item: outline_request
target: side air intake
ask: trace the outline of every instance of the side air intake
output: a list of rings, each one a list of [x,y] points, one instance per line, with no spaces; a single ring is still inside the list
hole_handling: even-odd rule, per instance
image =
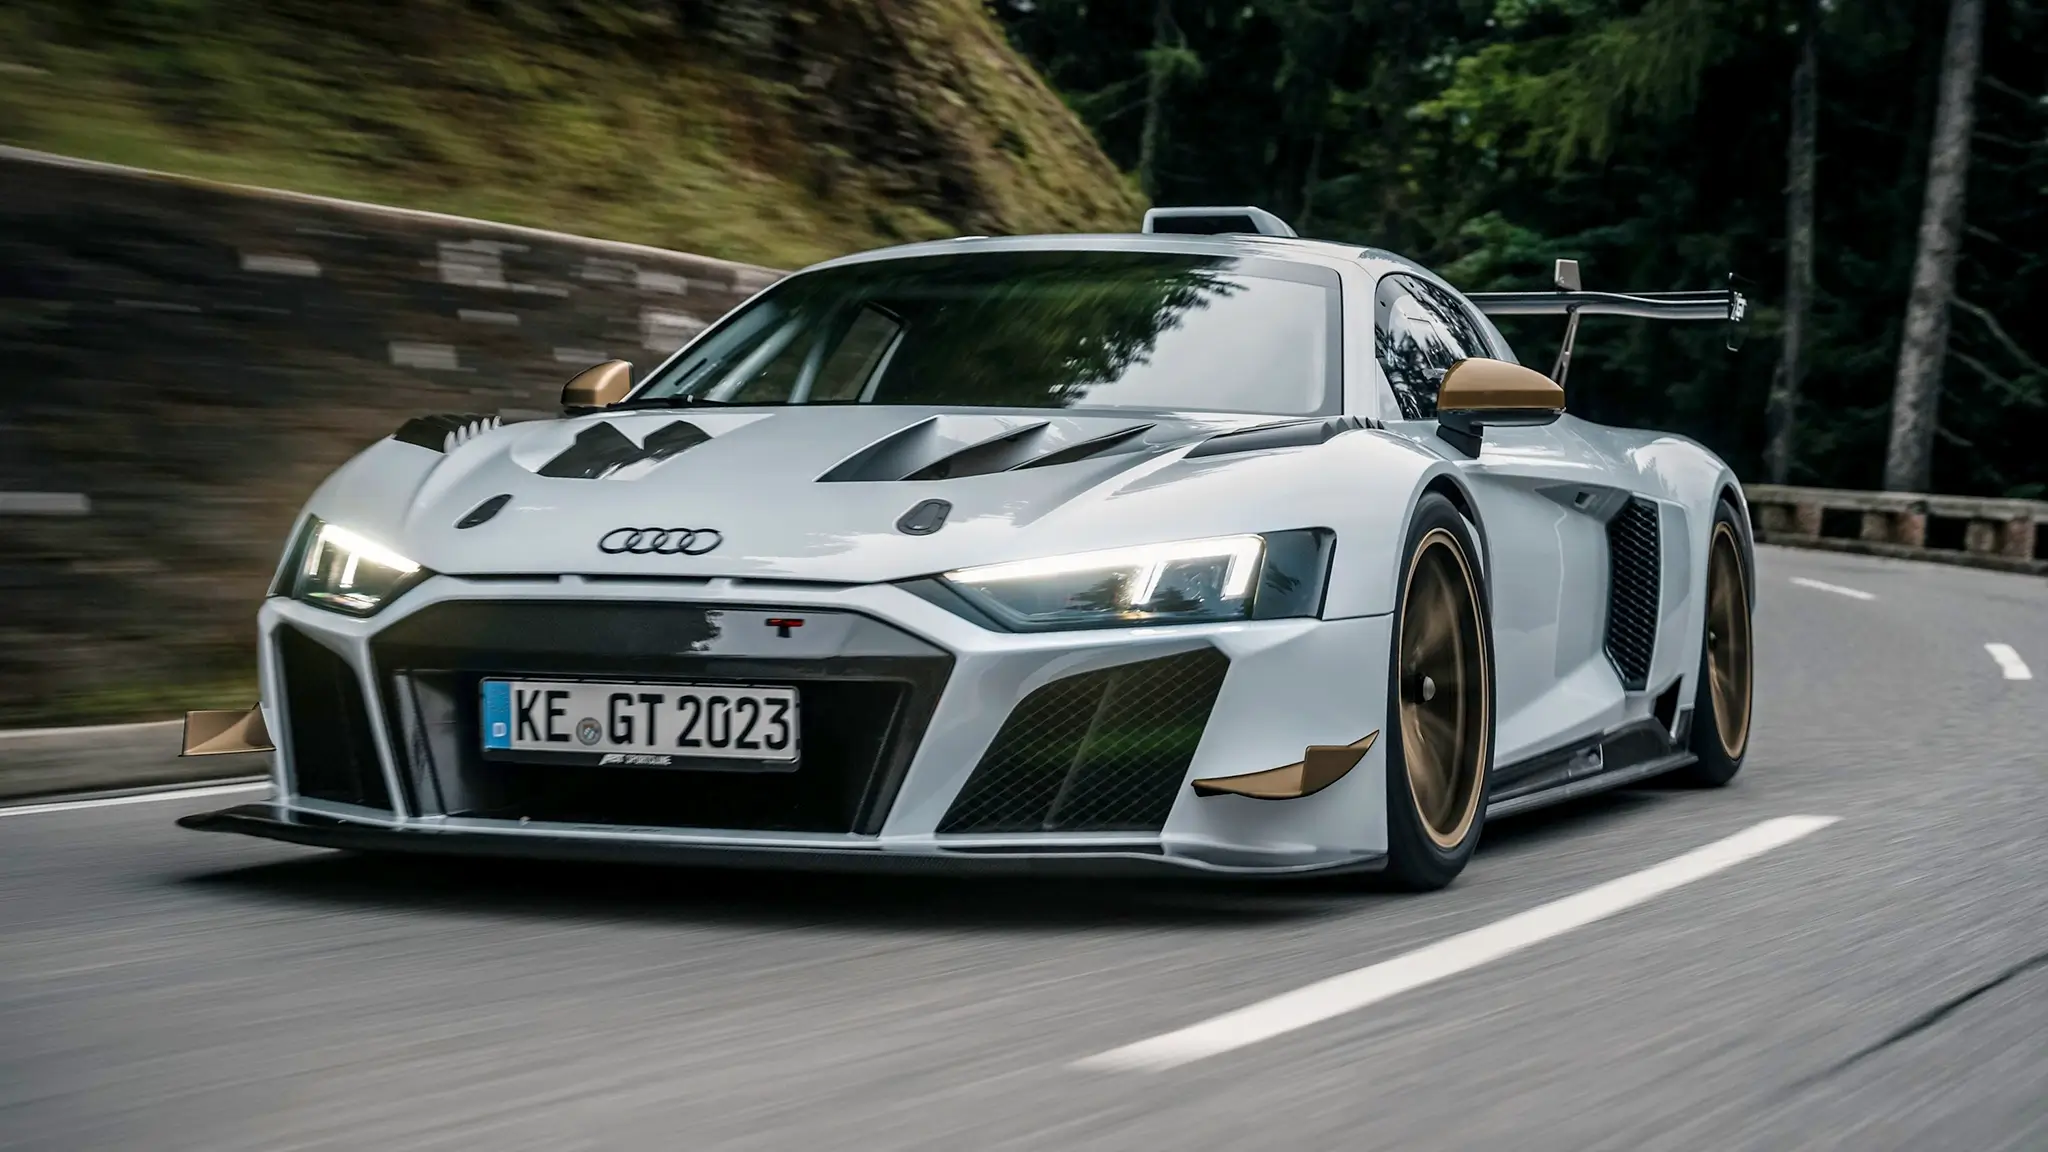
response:
[[[937,828],[940,833],[1066,832],[1099,831],[1157,832],[1168,818],[1229,667],[1229,659],[1211,647],[1063,678],[1038,688],[1015,707]]]
[[[1050,421],[1038,421],[964,447],[953,447],[942,435],[938,417],[933,417],[903,429],[864,448],[819,477],[819,482],[920,481],[952,479],[1077,462],[1094,457],[1136,451],[1142,446],[1141,437],[1154,426],[1150,423],[1131,425],[1106,434],[1079,441],[1065,439]]]
[[[1607,525],[1611,567],[1608,618],[1605,647],[1627,690],[1640,691],[1646,688],[1657,634],[1660,604],[1660,517],[1657,503],[1636,496]]]

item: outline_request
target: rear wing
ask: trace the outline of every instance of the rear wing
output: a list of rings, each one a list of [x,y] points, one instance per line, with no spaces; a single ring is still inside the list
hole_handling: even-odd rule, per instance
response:
[[[1582,290],[1577,261],[1561,259],[1556,262],[1553,291],[1472,292],[1466,296],[1481,312],[1491,316],[1563,315],[1567,320],[1566,331],[1551,378],[1562,386],[1568,369],[1581,315],[1611,315],[1670,321],[1723,321],[1727,326],[1725,345],[1730,352],[1740,348],[1747,304],[1744,294],[1737,289],[1738,278],[1731,274],[1726,289],[1651,293],[1621,293]]]

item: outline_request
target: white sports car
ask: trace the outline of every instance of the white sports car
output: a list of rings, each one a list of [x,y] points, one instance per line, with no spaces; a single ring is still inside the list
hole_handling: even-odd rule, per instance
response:
[[[1741,485],[1718,457],[1681,436],[1593,425],[1566,414],[1562,381],[1581,314],[1725,321],[1733,338],[1745,304],[1736,290],[1630,295],[1583,291],[1564,260],[1555,290],[1467,295],[1392,253],[1305,239],[1257,208],[1153,209],[1140,235],[967,238],[847,256],[786,276],[639,379],[615,360],[570,381],[559,420],[434,415],[412,420],[332,474],[304,508],[260,613],[260,706],[187,717],[189,754],[275,748],[276,800],[185,818],[185,826],[345,848],[817,866],[1164,868],[1261,875],[1372,871],[1410,888],[1441,887],[1460,872],[1489,818],[1657,775],[1718,786],[1743,762],[1751,707],[1752,540]],[[1568,316],[1563,352],[1550,376],[1520,365],[1488,315]]]

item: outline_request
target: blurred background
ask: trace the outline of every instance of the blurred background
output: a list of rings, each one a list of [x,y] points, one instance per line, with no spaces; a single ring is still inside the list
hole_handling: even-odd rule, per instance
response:
[[[0,0],[0,337],[0,727],[147,719],[252,702],[253,613],[292,516],[326,472],[412,414],[547,409],[567,375],[607,356],[652,364],[782,270],[864,247],[949,235],[1134,230],[1147,204],[1260,204],[1307,235],[1396,249],[1470,290],[1546,287],[1554,258],[1579,259],[1588,288],[1710,289],[1734,272],[1751,282],[1750,338],[1731,356],[1715,328],[1595,318],[1582,331],[1569,394],[1580,416],[1688,434],[1726,456],[1748,482],[2039,499],[2048,496],[2048,353],[2039,319],[2048,300],[2048,12],[2039,0],[1094,0]],[[1507,329],[1525,361],[1547,367],[1559,332],[1551,322]]]

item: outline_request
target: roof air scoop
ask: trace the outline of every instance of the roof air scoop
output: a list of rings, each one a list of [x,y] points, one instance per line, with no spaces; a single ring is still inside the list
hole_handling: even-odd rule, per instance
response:
[[[1149,209],[1144,216],[1142,232],[1148,234],[1188,234],[1205,235],[1246,234],[1295,238],[1297,234],[1287,223],[1268,211],[1252,206],[1230,207],[1177,207]]]

